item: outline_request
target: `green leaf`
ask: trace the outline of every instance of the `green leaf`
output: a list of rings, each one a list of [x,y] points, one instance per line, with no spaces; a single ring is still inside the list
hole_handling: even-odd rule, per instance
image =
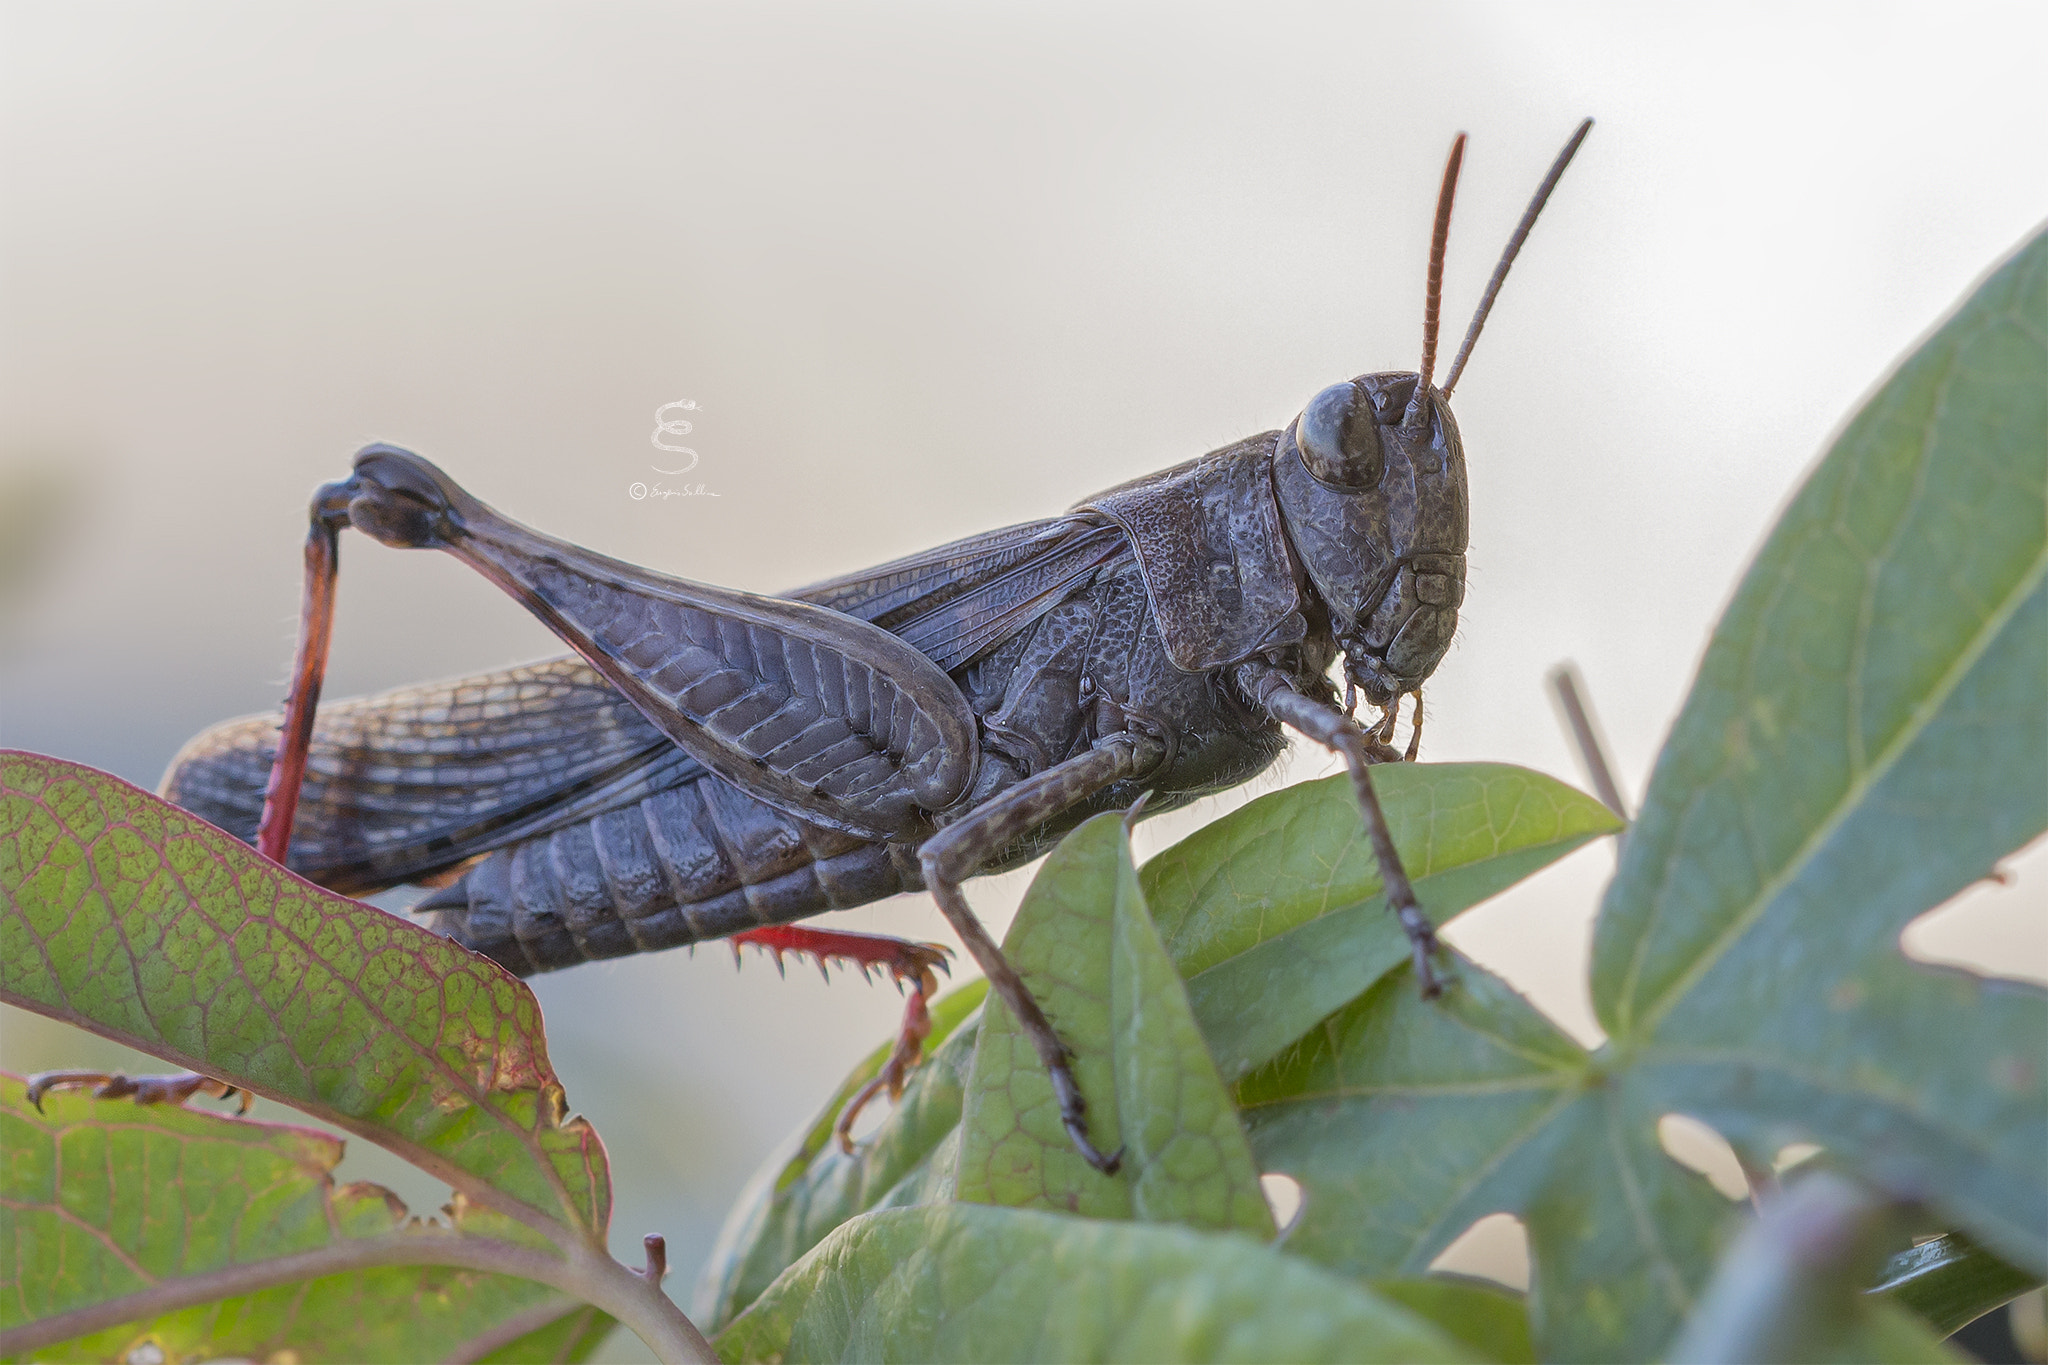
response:
[[[1265,795],[1152,858],[1140,873],[1142,886],[1226,1079],[1235,1079],[1268,1060],[1409,956],[1405,936],[1385,906],[1377,866],[1348,777],[1341,775]],[[1374,768],[1374,781],[1396,842],[1425,912],[1441,923],[1622,824],[1597,800],[1539,773],[1501,764],[1398,765]]]
[[[1942,1337],[2042,1284],[2042,1277],[2014,1268],[1961,1235],[1948,1234],[1894,1255],[1870,1293],[1882,1295],[1917,1316]]]
[[[1648,1108],[1681,1108],[1755,1151],[1806,1138],[1892,1187],[1909,1189],[2006,1258],[2038,1275],[2048,1271],[2048,1104],[2040,1044],[2048,1034],[2048,994],[2035,987],[1912,965],[1898,951],[1898,933],[2048,827],[2048,384],[2048,237],[2038,237],[1991,277],[1854,418],[1782,517],[1719,624],[1664,753],[1595,932],[1595,1005]]]
[[[1420,1278],[1374,1280],[1369,1287],[1377,1294],[1436,1324],[1449,1338],[1471,1349],[1479,1359],[1506,1365],[1536,1365],[1524,1296],[1489,1282],[1457,1276],[1439,1274]]]
[[[268,1358],[289,1350],[305,1361],[414,1360],[476,1350],[549,1328],[557,1346],[589,1350],[612,1326],[605,1315],[531,1280],[445,1265],[409,1264],[454,1244],[479,1254],[501,1240],[505,1221],[456,1205],[433,1227],[413,1221],[394,1195],[374,1185],[333,1183],[342,1142],[318,1131],[169,1107],[52,1094],[37,1113],[17,1078],[0,1076],[0,1196],[10,1243],[0,1281],[0,1328],[93,1308],[115,1325],[34,1349],[34,1358],[48,1361],[122,1359],[137,1340],[153,1337],[169,1359]],[[211,1299],[200,1306],[157,1312],[151,1302],[166,1294]],[[533,1257],[514,1227],[513,1255]]]
[[[0,999],[71,1023],[298,1108],[386,1146],[449,1183],[460,1193],[560,1244],[603,1246],[611,1189],[602,1145],[584,1120],[566,1121],[563,1090],[548,1063],[538,1007],[530,991],[494,964],[417,925],[311,886],[210,825],[114,777],[55,758],[0,752]]]
[[[1004,951],[1075,1055],[1075,1075],[1090,1103],[1089,1123],[1098,1143],[1115,1133],[1125,1152],[1122,1174],[1110,1178],[1085,1165],[1063,1128],[1048,1076],[1012,1013],[996,998],[986,1007],[963,1111],[956,1197],[968,1201],[1075,1211],[1096,1217],[1168,1221],[1272,1235],[1272,1222],[1241,1125],[1189,1008],[1185,989],[1154,929],[1129,854],[1128,833],[1118,813],[1095,816],[1062,841],[1039,872],[1005,940]]]
[[[1686,1267],[1715,1253],[1730,1206],[1705,1180],[1667,1160],[1656,1142],[1656,1113],[1642,1113],[1579,1046],[1491,974],[1461,960],[1454,985],[1436,1002],[1423,1001],[1409,968],[1395,971],[1237,1088],[1261,1168],[1288,1173],[1303,1186],[1303,1208],[1285,1243],[1289,1250],[1356,1277],[1416,1276],[1473,1222],[1493,1212],[1516,1212],[1529,1227],[1533,1281],[1528,1314],[1547,1358],[1650,1358],[1691,1300]]]
[[[1471,1358],[1432,1324],[1383,1298],[1235,1233],[1208,1233],[1172,1226],[1099,1221],[1043,1212],[956,1204],[870,1213],[843,1225],[787,1273],[717,1340],[728,1361],[888,1359],[894,1361],[1438,1361]]]
[[[1225,1088],[1191,1009],[1187,991],[1153,924],[1129,856],[1128,838],[1118,837],[1110,966],[1112,1044],[1118,1108],[1135,1213],[1142,1221],[1181,1223],[1196,1228],[1233,1229],[1269,1239],[1276,1230],[1233,1099]],[[1126,834],[1105,822],[1104,836]]]
[[[802,1134],[794,1154],[765,1163],[737,1201],[701,1276],[693,1316],[709,1332],[726,1322],[836,1226],[858,1213],[920,1200],[921,1180],[938,1145],[956,1131],[978,1030],[976,1014],[986,993],[987,980],[978,978],[934,1002],[926,1061],[909,1076],[903,1095],[878,1128],[850,1154],[840,1150],[833,1132],[846,1101],[881,1070],[894,1042],[884,1044],[860,1064]]]

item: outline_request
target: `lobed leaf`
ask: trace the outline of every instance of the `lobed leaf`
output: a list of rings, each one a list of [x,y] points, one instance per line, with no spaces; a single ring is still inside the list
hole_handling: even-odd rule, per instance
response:
[[[478,1205],[494,1208],[554,1240],[602,1247],[611,1191],[603,1148],[586,1122],[567,1120],[562,1088],[548,1063],[538,1006],[529,990],[488,960],[397,917],[321,890],[263,859],[233,838],[136,787],[77,763],[0,751],[0,998],[273,1098],[376,1141],[442,1178]]]
[[[128,1359],[142,1342],[155,1342],[161,1359],[276,1358],[285,1353],[303,1361],[397,1361],[467,1355],[529,1339],[519,1358],[580,1359],[612,1329],[609,1317],[531,1280],[474,1269],[412,1263],[457,1243],[478,1254],[501,1242],[506,1221],[456,1204],[443,1225],[422,1225],[389,1191],[367,1184],[334,1185],[342,1142],[318,1131],[176,1108],[52,1094],[40,1113],[27,1103],[21,1080],[0,1076],[0,1209],[5,1209],[6,1243],[0,1262],[0,1326],[10,1338],[29,1339],[22,1327],[74,1312],[95,1309],[106,1326],[70,1340],[36,1345],[33,1358],[46,1361]],[[209,1298],[200,1305],[159,1312],[162,1295]],[[514,1254],[533,1256],[512,1224]]]
[[[1546,1358],[1597,1358],[1602,1341],[1650,1342],[1639,1357],[1653,1354],[1692,1299],[1684,1267],[1715,1252],[1730,1206],[1705,1180],[1667,1160],[1655,1140],[1655,1113],[1645,1123],[1587,1053],[1496,978],[1469,962],[1459,962],[1455,985],[1435,1002],[1423,1001],[1408,967],[1394,972],[1239,1086],[1238,1096],[1261,1168],[1288,1173],[1303,1185],[1303,1210],[1288,1235],[1287,1249],[1359,1277],[1417,1276],[1470,1224],[1495,1211],[1519,1214],[1528,1226],[1533,1261],[1529,1316]]]
[[[1782,517],[1718,626],[1663,756],[1595,933],[1594,1002],[1646,1112],[1681,1108],[1760,1154],[1809,1139],[1888,1187],[1907,1191],[2032,1275],[2048,1273],[2048,1100],[2040,1044],[2048,1032],[2048,991],[1909,963],[1898,950],[1898,933],[2048,827],[2048,385],[2048,234],[1998,269],[1856,415]]]
[[[1005,940],[1004,951],[1074,1055],[1075,1075],[1090,1105],[1088,1120],[1098,1146],[1124,1148],[1123,1173],[1107,1177],[1085,1164],[1064,1130],[1048,1075],[1011,1011],[996,998],[986,1006],[962,1111],[956,1198],[968,1201],[1243,1230],[1270,1237],[1272,1223],[1241,1126],[1189,1007],[1185,989],[1154,929],[1130,857],[1127,831],[1119,813],[1091,818],[1060,843],[1040,869]]]
[[[717,1345],[727,1361],[832,1360],[1051,1362],[1124,1361],[1440,1361],[1472,1358],[1429,1321],[1375,1294],[1235,1233],[1202,1232],[1182,1227],[1093,1220],[1040,1211],[948,1204],[866,1214],[843,1225],[786,1274],[719,1337]]]

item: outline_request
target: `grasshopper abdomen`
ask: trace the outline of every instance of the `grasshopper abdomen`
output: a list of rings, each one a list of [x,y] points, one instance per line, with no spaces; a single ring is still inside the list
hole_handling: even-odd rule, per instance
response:
[[[433,927],[522,976],[598,960],[697,943],[860,905],[920,887],[910,850],[825,829],[776,811],[715,776],[706,774],[628,806],[494,852],[414,906]]]

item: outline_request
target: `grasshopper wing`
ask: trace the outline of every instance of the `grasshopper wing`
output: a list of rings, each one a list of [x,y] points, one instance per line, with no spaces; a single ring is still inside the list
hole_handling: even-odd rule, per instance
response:
[[[563,657],[457,680],[424,684],[320,707],[288,861],[296,872],[339,892],[360,895],[433,875],[478,854],[585,820],[692,779],[704,771],[581,659]],[[160,785],[161,795],[249,843],[254,841],[269,770],[277,749],[281,715],[275,712],[217,724],[188,742],[173,760]]]
[[[476,856],[588,820],[688,782],[705,771],[581,658],[564,656],[470,677],[416,685],[368,697],[322,703],[315,729],[290,852],[292,869],[343,894],[361,895],[440,874]],[[1122,532],[1093,518],[1068,516],[1003,528],[788,594],[883,626],[910,641],[949,672],[970,661],[982,641],[1003,638],[1058,602],[1122,549]],[[273,712],[220,723],[190,740],[173,760],[159,787],[165,798],[253,844],[283,716]]]
[[[885,840],[919,839],[932,828],[932,817],[964,798],[978,765],[977,721],[966,699],[940,666],[904,640],[869,622],[803,601],[757,595],[673,578],[548,537],[494,512],[416,454],[375,445],[358,455],[354,476],[332,494],[354,525],[390,545],[447,549],[526,605],[674,743],[713,772],[789,815],[860,837]]]
[[[790,595],[869,619],[905,640],[949,673],[963,667],[1063,601],[1104,566],[1128,551],[1124,532],[1105,518],[1075,515],[1008,527],[930,550],[867,571],[811,586]]]

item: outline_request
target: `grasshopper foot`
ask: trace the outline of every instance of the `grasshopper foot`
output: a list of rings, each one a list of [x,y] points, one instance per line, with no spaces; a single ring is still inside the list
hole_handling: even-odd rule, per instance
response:
[[[63,1070],[38,1073],[27,1078],[26,1097],[40,1112],[42,1097],[53,1092],[89,1088],[96,1099],[132,1098],[136,1104],[183,1104],[197,1093],[216,1098],[240,1097],[238,1113],[246,1114],[254,1097],[230,1083],[188,1072],[130,1078],[124,1074],[77,1070]]]
[[[834,1129],[843,1152],[853,1154],[852,1128],[860,1113],[876,1095],[886,1090],[892,1102],[900,1098],[908,1076],[922,1060],[923,1044],[933,1028],[927,1006],[937,991],[937,972],[950,973],[950,951],[941,945],[911,942],[885,936],[780,924],[731,936],[736,956],[739,944],[750,943],[772,954],[780,970],[785,952],[812,955],[823,973],[829,960],[854,965],[867,978],[877,969],[886,970],[899,986],[910,986],[902,1022],[892,1051],[880,1072],[848,1101]]]
[[[1067,1063],[1063,1059],[1049,1065],[1048,1070],[1054,1092],[1060,1107],[1063,1126],[1077,1150],[1091,1167],[1105,1175],[1114,1175],[1119,1171],[1124,1151],[1123,1146],[1106,1156],[1090,1142],[1086,1123],[1086,1103]]]

